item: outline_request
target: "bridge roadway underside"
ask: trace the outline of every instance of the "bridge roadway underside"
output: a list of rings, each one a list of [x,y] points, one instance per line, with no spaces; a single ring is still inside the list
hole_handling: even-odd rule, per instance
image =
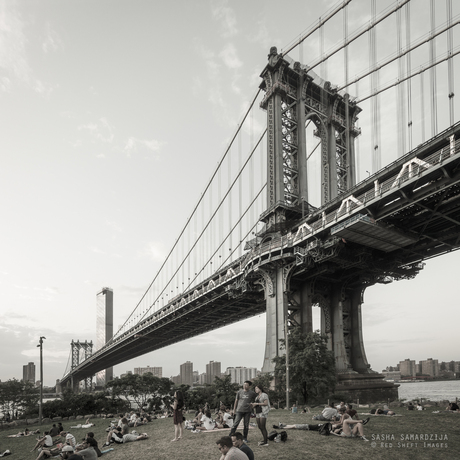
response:
[[[460,123],[419,147],[316,211],[302,218],[296,210],[286,212],[287,219],[283,228],[268,229],[244,256],[218,272],[195,288],[195,292],[187,292],[100,350],[63,378],[63,384],[73,379],[74,383],[103,369],[181,341],[268,311],[267,304],[273,303],[274,321],[267,319],[267,326],[276,329],[278,336],[267,334],[267,348],[264,364],[267,371],[278,352],[279,338],[284,338],[284,313],[288,310],[290,324],[299,323],[304,330],[311,330],[311,306],[318,305],[321,309],[321,326],[336,357],[338,373],[346,374],[350,370],[362,375],[372,373],[366,359],[362,340],[361,311],[362,295],[368,286],[400,279],[411,279],[422,269],[424,260],[460,249],[460,141],[450,144],[450,136],[460,139]],[[347,199],[350,205],[348,209],[343,206]]]
[[[72,377],[67,376],[62,379],[61,383],[65,385],[72,379],[77,382],[104,369],[162,348],[228,325],[261,314],[265,312],[265,303],[263,289],[243,293],[234,291],[228,285],[224,285],[184,306],[180,309],[160,319],[156,319],[155,314],[151,317],[153,321],[146,320],[144,325],[139,325],[135,330],[106,350],[101,359],[89,359],[85,361],[73,372]],[[92,356],[97,358],[97,354]]]

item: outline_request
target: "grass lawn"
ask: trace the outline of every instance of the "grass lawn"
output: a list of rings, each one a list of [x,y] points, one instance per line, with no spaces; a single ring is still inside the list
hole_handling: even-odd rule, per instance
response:
[[[256,428],[249,431],[249,445],[254,452],[257,460],[271,459],[282,460],[367,459],[379,460],[398,459],[454,459],[460,457],[460,413],[455,414],[446,412],[432,413],[436,408],[430,408],[425,411],[400,411],[401,417],[379,416],[371,416],[371,421],[364,427],[369,443],[358,439],[345,439],[334,436],[321,436],[316,432],[289,430],[287,443],[270,442],[269,447],[258,447],[257,442],[262,439],[260,433]],[[185,429],[183,439],[172,443],[174,432],[172,418],[154,421],[136,429],[140,432],[145,432],[151,437],[147,440],[115,446],[113,451],[102,456],[108,460],[147,459],[173,460],[178,459],[219,460],[220,454],[215,443],[221,436],[229,433],[225,431],[195,434]],[[16,438],[5,437],[23,430],[23,426],[17,428],[0,431],[0,453],[9,448],[13,455],[6,457],[12,460],[34,460],[39,454],[29,452],[35,444],[35,436]],[[267,427],[280,421],[287,424],[304,423],[317,423],[311,421],[312,414],[292,414],[284,410],[272,410],[269,415]],[[97,425],[89,430],[79,429],[70,430],[77,440],[82,439],[87,431],[93,431],[100,446],[105,442],[108,419],[91,419]],[[66,430],[82,421],[62,421]],[[29,426],[30,430],[40,428],[43,433],[51,425]],[[405,440],[410,435],[419,436],[419,440]]]

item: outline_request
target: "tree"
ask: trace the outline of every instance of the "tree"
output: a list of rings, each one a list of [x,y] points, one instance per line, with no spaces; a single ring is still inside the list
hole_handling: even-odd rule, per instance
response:
[[[289,377],[290,389],[295,393],[302,396],[305,403],[308,403],[310,399],[319,399],[324,397],[328,394],[333,391],[336,383],[335,360],[333,352],[327,349],[327,339],[317,332],[305,334],[301,332],[299,328],[294,328],[289,333]],[[275,369],[275,379],[278,389],[286,388],[286,355],[274,357]],[[281,348],[285,348],[285,339],[280,340]]]
[[[0,382],[0,406],[1,410],[4,414],[9,412],[12,418],[15,413],[21,413],[29,409],[36,408],[39,397],[39,390],[30,382],[24,382],[16,379],[12,379],[5,382]]]
[[[239,388],[239,384],[231,382],[231,375],[227,374],[222,379],[216,376],[214,381],[213,386],[215,390],[215,394],[213,400],[213,407],[219,407],[221,402],[228,407],[233,407],[234,402],[236,393]]]
[[[163,402],[168,405],[170,401],[170,395],[172,383],[168,378],[160,378],[155,376],[150,372],[142,375],[134,374],[129,374],[119,378],[118,377],[107,383],[106,388],[111,393],[113,397],[117,397],[121,399],[125,399],[127,403],[135,402],[138,408],[145,408],[149,405],[152,407],[162,406]]]
[[[215,387],[212,385],[204,385],[206,386],[197,387],[190,390],[188,395],[189,401],[189,407],[192,409],[197,409],[200,407],[204,407],[205,404],[215,400]]]

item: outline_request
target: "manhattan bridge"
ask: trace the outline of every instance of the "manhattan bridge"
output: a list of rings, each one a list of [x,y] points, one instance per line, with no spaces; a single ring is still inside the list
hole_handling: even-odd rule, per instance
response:
[[[76,363],[61,382],[73,386],[104,369],[161,348],[266,312],[266,343],[262,372],[273,372],[273,358],[281,353],[279,342],[292,327],[313,331],[312,307],[320,308],[321,330],[335,356],[339,387],[363,396],[370,391],[394,397],[396,387],[370,368],[363,345],[361,317],[366,287],[414,278],[423,268],[425,260],[460,249],[460,127],[454,84],[460,71],[458,31],[460,7],[449,0],[399,0],[380,10],[380,1],[370,0],[366,20],[356,30],[349,30],[349,16],[354,0],[341,1],[284,51],[272,47],[257,90],[213,174],[154,279],[121,328],[105,346]],[[342,29],[342,39],[328,50],[323,43],[330,27]],[[318,45],[317,53],[304,63],[304,49],[310,42]],[[363,158],[371,158],[371,171],[362,172]],[[382,165],[382,157],[393,159]],[[421,8],[426,18],[420,21]],[[262,113],[264,122],[256,123]]]

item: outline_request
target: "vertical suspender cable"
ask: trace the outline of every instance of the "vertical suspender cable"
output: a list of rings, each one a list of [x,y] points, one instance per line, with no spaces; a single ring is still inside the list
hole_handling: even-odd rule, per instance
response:
[[[243,191],[242,188],[242,176],[240,176],[238,180],[238,216],[242,216],[243,209],[242,202]],[[242,131],[239,132],[238,139],[238,171],[241,171],[242,165],[243,164],[242,157]],[[242,223],[240,222],[238,226],[239,227],[238,238],[238,256],[240,257],[242,254],[242,244],[243,234]]]
[[[320,26],[319,25],[320,41],[320,57],[323,58],[325,53],[324,48],[324,26],[320,16],[319,20]],[[327,59],[326,59],[322,61],[321,66],[321,77],[325,80],[327,80],[328,69],[327,68]]]
[[[360,180],[360,144],[361,136],[357,136],[355,139],[355,154],[356,174],[356,182],[358,183]],[[358,99],[359,96],[359,81],[357,81],[355,85],[355,94]]]
[[[264,170],[264,159],[265,155],[264,150],[264,144],[262,141],[260,144],[260,172],[261,178],[266,177],[267,177],[266,170]],[[266,209],[266,206],[263,201],[260,201],[260,208],[258,211],[258,215],[261,215],[264,209]],[[264,179],[261,179],[261,185],[265,182]]]
[[[371,100],[371,112],[372,122],[371,135],[373,156],[372,157],[372,172],[377,172],[380,168],[380,153],[381,149],[379,131],[379,96],[375,95]],[[376,38],[376,30],[373,26],[369,32],[369,42],[370,62],[371,70],[373,71],[371,75],[371,91],[376,91],[379,86],[379,72],[376,68],[377,57]],[[376,0],[371,0],[371,20],[373,24],[376,19]]]
[[[215,231],[213,231],[213,222],[209,227],[208,235],[208,239],[209,253],[208,260],[211,259],[206,276],[207,277],[212,275],[213,267],[212,268],[213,262],[211,258],[211,254],[213,254],[214,243],[214,239]],[[212,199],[214,194],[211,187],[209,190],[209,216],[207,220],[211,219],[211,217],[213,214],[212,203]],[[214,220],[214,224],[215,226],[215,222]]]
[[[425,113],[425,102],[424,81],[424,72],[420,72],[420,81],[421,103],[421,110],[422,120],[421,124],[422,132],[421,134],[422,138],[421,137],[421,142],[425,142],[426,138],[425,129],[426,120]]]
[[[229,252],[230,254],[233,246],[232,243],[232,231],[231,233],[232,225],[232,202],[233,190],[231,190],[228,196],[228,204],[229,208],[228,225],[227,231],[229,236],[228,235],[228,240]],[[228,155],[228,187],[229,191],[231,189],[232,179],[232,175],[231,173],[232,169],[231,165],[232,157],[231,155]],[[224,261],[226,259],[226,255],[225,257]]]
[[[223,226],[224,222],[223,209],[225,208],[221,207],[222,211],[219,212],[218,224],[218,228],[219,242],[220,244],[222,242],[223,234]],[[219,168],[218,175],[218,203],[221,204],[222,200],[222,181],[221,177],[222,175],[221,168]],[[222,252],[222,248],[219,252],[218,257],[221,259],[223,255]],[[220,268],[220,263],[218,264],[219,268]]]
[[[300,41],[300,37],[299,39],[299,62],[303,64],[304,64],[303,57],[303,41]]]
[[[448,61],[448,87],[449,109],[449,123],[451,127],[454,123],[454,72],[452,56],[453,48],[453,40],[452,19],[452,0],[446,0],[447,17],[447,21],[449,28],[447,32],[447,41],[448,55],[451,57]]]
[[[433,65],[436,59],[436,47],[435,40],[430,40],[430,81],[431,103],[431,137],[434,137],[437,133],[437,102],[436,89],[437,85],[436,80],[436,66]],[[435,31],[435,0],[430,0],[430,32],[432,36]]]
[[[398,149],[398,156],[402,156],[406,153],[405,138],[406,125],[405,118],[405,98],[404,91],[405,85],[400,83],[397,87],[397,115]],[[404,75],[404,64],[402,56],[402,10],[398,9],[396,13],[397,44],[397,55],[401,57],[398,58],[398,77],[400,81],[403,81]]]
[[[406,82],[407,88],[407,112],[408,116],[407,120],[408,132],[408,141],[409,143],[408,148],[410,152],[412,149],[412,99],[411,85],[412,79],[408,79]],[[411,41],[410,26],[410,3],[406,3],[405,8],[406,34],[406,50],[409,49]],[[411,54],[409,51],[406,55],[406,74],[410,76],[411,70]]]
[[[348,44],[347,46],[348,38],[348,5],[344,8],[343,13],[343,24],[344,46],[344,67],[345,85],[348,86],[349,79],[348,50]]]
[[[249,182],[250,192],[249,196],[251,201],[253,200],[255,195],[254,188],[255,183],[254,170],[254,157],[255,156],[251,155],[249,166]],[[249,118],[250,124],[250,148],[252,151],[254,144],[254,113],[253,108],[251,108],[250,119]],[[249,223],[248,228],[251,228],[255,223],[255,205],[253,205],[249,214]]]

